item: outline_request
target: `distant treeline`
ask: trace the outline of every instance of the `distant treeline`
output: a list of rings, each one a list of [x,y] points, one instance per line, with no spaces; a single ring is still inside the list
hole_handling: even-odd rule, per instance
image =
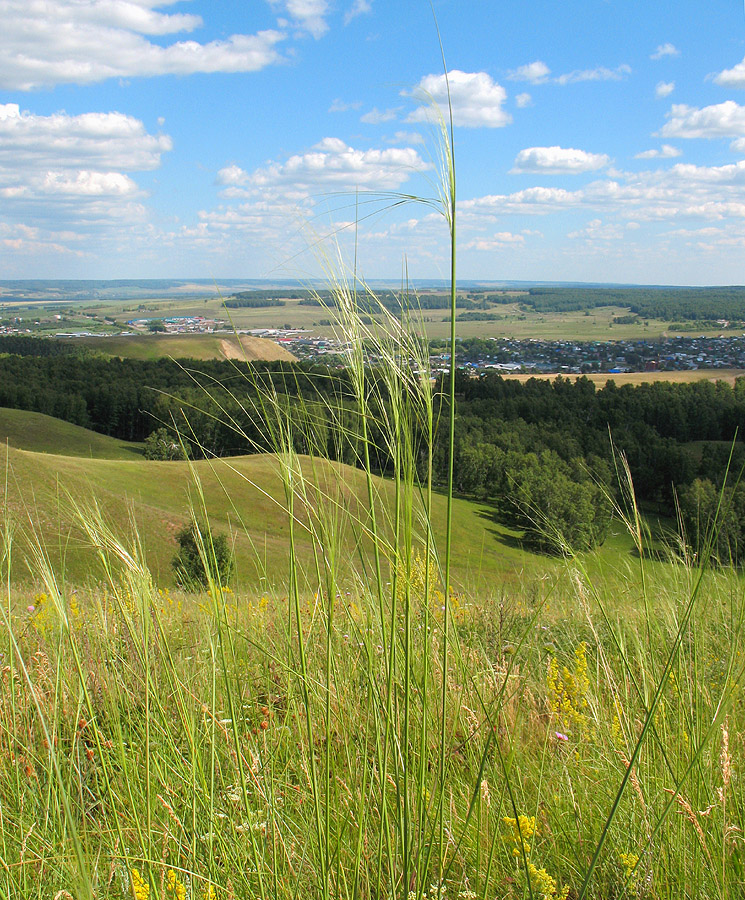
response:
[[[256,296],[257,292],[239,292],[224,300],[224,305],[229,308],[256,308],[279,307],[284,306],[285,302],[273,296],[268,297],[264,296]]]
[[[578,311],[607,306],[627,307],[639,316],[646,319],[679,320],[745,320],[745,286],[726,287],[678,288],[601,288],[587,287],[533,288],[519,299],[520,304],[537,312],[557,312]],[[516,298],[490,293],[486,299],[493,304],[514,303]]]
[[[19,356],[42,357],[69,355],[74,352],[74,348],[71,344],[59,341],[29,336],[15,335],[0,335],[0,355],[11,354]]]
[[[610,306],[626,308],[642,319],[659,319],[667,321],[706,322],[709,327],[722,319],[738,322],[745,320],[745,287],[660,288],[610,287],[535,287],[520,295],[488,292],[457,293],[456,305],[459,310],[486,310],[495,306],[519,304],[526,309],[541,313],[556,313],[587,310]],[[371,297],[360,290],[356,298],[357,310],[366,313],[375,313],[382,307],[396,314],[406,310],[434,310],[451,308],[448,293],[427,293],[419,294],[381,289]],[[244,291],[226,300],[226,306],[263,306],[278,305],[277,289]],[[285,298],[299,301],[301,305],[335,307],[337,300],[331,291],[295,290],[287,293]]]
[[[737,430],[745,420],[745,378],[738,379],[733,387],[724,382],[654,383],[618,386],[612,381],[599,390],[589,379],[531,379],[522,383],[490,373],[477,378],[460,375],[457,382],[458,414],[455,467],[456,487],[465,494],[497,501],[501,519],[534,534],[534,543],[546,542],[553,528],[561,531],[574,547],[590,547],[601,540],[609,518],[608,503],[616,488],[616,463],[621,453],[628,461],[637,498],[673,517],[676,493],[701,479],[715,492],[723,485],[728,468],[734,478],[745,465],[745,446]],[[438,461],[444,478],[444,459]]]

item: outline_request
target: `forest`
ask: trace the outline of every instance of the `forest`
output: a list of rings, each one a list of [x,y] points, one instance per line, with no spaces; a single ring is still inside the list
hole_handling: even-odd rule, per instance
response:
[[[614,306],[628,308],[642,318],[672,321],[678,319],[715,321],[723,319],[741,321],[745,318],[745,288],[740,286],[667,288],[641,287],[562,287],[552,288],[531,287],[528,294],[520,297],[520,304],[537,312],[562,312],[583,310],[607,306]],[[490,294],[487,299],[492,303],[513,303],[515,298],[498,294]]]

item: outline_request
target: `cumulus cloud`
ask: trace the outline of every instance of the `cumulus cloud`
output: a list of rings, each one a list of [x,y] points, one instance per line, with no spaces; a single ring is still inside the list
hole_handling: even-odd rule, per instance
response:
[[[550,75],[550,68],[542,61],[540,60],[524,65],[512,71],[508,75],[508,79],[516,81],[524,81],[536,84],[545,83]]]
[[[535,174],[579,174],[600,169],[608,165],[610,161],[606,154],[596,154],[577,149],[552,146],[526,148],[518,153],[511,172],[518,174],[530,173]]]
[[[328,29],[326,18],[329,11],[329,0],[268,0],[273,7],[286,13],[297,26],[310,33],[313,37],[318,38],[325,34]]]
[[[674,158],[679,156],[683,153],[679,149],[667,144],[663,144],[661,148],[657,149],[652,149],[638,153],[634,158],[639,159],[666,158]]]
[[[163,44],[147,39],[194,31],[202,25],[201,17],[193,15],[160,13],[156,9],[170,4],[170,0],[0,0],[0,13],[3,25],[3,51],[0,57],[0,87],[10,90],[29,90],[65,83],[88,84],[112,78],[177,74],[256,71],[280,60],[276,45],[285,37],[279,30],[265,30],[252,35],[238,34],[208,43],[186,40]]]
[[[229,186],[239,186],[245,184],[248,180],[248,173],[234,163],[219,170],[216,177],[216,183],[220,185]]]
[[[597,180],[575,191],[552,187],[533,187],[507,195],[492,195],[461,202],[460,208],[471,216],[482,216],[488,220],[505,215],[545,215],[568,210],[594,210],[617,215],[635,221],[662,221],[678,219],[700,219],[714,221],[729,219],[745,219],[745,160],[733,164],[713,167],[677,164],[668,170],[620,173],[617,177]]]
[[[672,43],[667,42],[658,46],[655,52],[650,55],[650,59],[655,60],[659,60],[666,57],[674,57],[680,55],[680,50],[675,47]]]
[[[88,113],[76,116],[59,113],[48,116],[40,116],[21,110],[17,104],[0,105],[0,165],[8,171],[13,170],[23,171],[66,168],[145,170],[158,168],[162,154],[172,149],[172,141],[167,135],[148,135],[142,122],[123,113]]]
[[[454,125],[465,127],[502,127],[512,122],[512,117],[502,107],[506,97],[505,89],[484,72],[470,73],[452,69],[446,81],[445,75],[427,75],[421,80],[413,93],[415,97],[430,99],[443,110],[447,109],[448,99],[447,80],[449,82]],[[432,110],[430,106],[422,105],[407,117],[410,122],[428,121],[432,120]]]
[[[226,187],[226,196],[248,196],[263,192],[269,197],[281,196],[291,201],[300,202],[323,191],[364,189],[385,191],[397,189],[416,172],[424,171],[428,166],[414,148],[399,148],[356,150],[337,138],[326,138],[305,153],[292,156],[284,162],[272,162],[247,175],[236,166],[226,167],[218,176]]]
[[[515,98],[516,106],[519,108],[524,108],[530,106],[532,103],[532,98],[530,94],[526,92],[518,94]]]
[[[688,139],[734,137],[745,136],[745,106],[741,106],[733,101],[726,101],[722,103],[702,108],[697,108],[681,104],[674,104],[667,116],[668,120],[659,133],[664,137],[684,138]]]
[[[724,70],[715,76],[714,81],[721,86],[736,88],[745,88],[745,58],[744,60],[733,67],[734,68]]]
[[[149,134],[141,121],[121,113],[90,113],[74,116],[61,113],[42,117],[20,109],[16,104],[0,105],[0,198],[2,202],[3,228],[16,230],[7,240],[14,241],[18,253],[66,252],[67,245],[80,243],[87,237],[98,243],[104,234],[120,234],[120,228],[146,221],[147,211],[142,201],[144,194],[130,173],[155,170],[160,164],[163,154],[172,149],[169,136]],[[34,230],[33,239],[23,229]]]
[[[655,95],[659,100],[668,96],[675,90],[675,82],[661,82],[656,85],[655,91]]]
[[[605,224],[599,219],[593,219],[581,230],[571,232],[567,235],[571,239],[576,239],[580,238],[590,241],[595,241],[599,240],[603,241],[624,239],[624,227],[613,223]]]
[[[386,139],[386,143],[397,144],[424,144],[425,141],[423,136],[417,132],[407,131],[395,131],[395,134],[391,137]]]
[[[564,74],[556,78],[556,82],[561,85],[590,81],[607,81],[611,80],[616,81],[621,80],[627,75],[631,73],[631,69],[627,64],[623,64],[613,69],[601,66],[593,69],[583,70],[577,70]]]
[[[507,247],[518,245],[524,245],[525,241],[525,237],[521,234],[517,234],[509,232],[499,232],[488,237],[477,238],[463,244],[462,250],[492,251],[505,249]]]

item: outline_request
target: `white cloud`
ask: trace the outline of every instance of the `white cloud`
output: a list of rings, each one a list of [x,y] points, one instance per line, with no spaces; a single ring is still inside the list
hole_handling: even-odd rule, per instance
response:
[[[127,173],[152,170],[160,165],[162,154],[171,150],[172,142],[168,136],[148,134],[142,122],[121,113],[90,113],[72,116],[62,113],[42,117],[22,110],[15,104],[0,105],[0,194],[6,219],[15,219],[35,227],[38,223],[65,222],[67,227],[125,219],[140,220],[144,214],[144,207],[138,201],[141,192],[137,184]]]
[[[147,36],[161,37],[198,28],[201,24],[201,17],[184,14],[163,14],[156,11],[174,0],[5,0],[0,0],[0,18],[3,30],[3,49],[0,55],[0,87],[10,90],[28,90],[65,83],[89,84],[112,78],[174,74],[256,71],[280,60],[276,45],[285,37],[280,31],[266,30],[253,35],[237,34],[223,40],[204,43],[188,40],[168,44],[154,43]]]
[[[397,131],[394,135],[386,140],[387,143],[396,144],[406,144],[413,145],[425,143],[424,137],[417,132],[403,131]]]
[[[532,98],[530,94],[526,92],[518,94],[515,98],[516,106],[519,108],[526,108],[532,104]]]
[[[517,156],[511,172],[519,174],[527,173],[540,174],[580,174],[586,172],[595,171],[608,165],[610,161],[606,154],[596,154],[576,149],[554,146],[550,147],[534,147],[521,150]]]
[[[598,241],[619,240],[624,238],[624,227],[613,223],[605,224],[599,219],[593,219],[581,230],[571,232],[567,235],[571,239],[576,239],[580,238],[590,241]]]
[[[714,81],[721,86],[736,88],[745,88],[745,59],[730,69],[724,70],[714,77]]]
[[[287,14],[299,27],[308,32],[315,38],[321,37],[328,29],[326,18],[329,11],[329,5],[328,0],[269,0],[270,4],[275,8],[283,9]]]
[[[265,195],[269,201],[280,196],[291,202],[301,202],[326,190],[350,191],[356,188],[385,191],[397,189],[416,172],[424,171],[428,166],[414,148],[400,148],[356,150],[337,138],[326,138],[305,153],[292,156],[284,162],[273,162],[264,167],[257,169],[245,178],[243,172],[236,167],[221,170],[227,197]]]
[[[669,96],[675,90],[675,82],[661,82],[656,85],[655,92],[655,96],[659,99]]]
[[[248,173],[234,163],[219,170],[216,177],[216,183],[220,185],[231,186],[239,186],[245,184],[248,180]]]
[[[619,173],[618,177],[598,180],[574,191],[553,187],[533,187],[508,195],[492,195],[461,202],[460,208],[471,217],[486,217],[487,221],[506,215],[545,215],[568,210],[594,210],[627,218],[637,223],[641,221],[662,221],[678,219],[699,219],[713,221],[745,219],[745,160],[733,164],[712,167],[678,164],[667,170]]]
[[[661,148],[657,149],[652,149],[636,154],[634,158],[639,159],[668,158],[674,158],[683,154],[679,149],[667,144],[663,144]]]
[[[371,0],[355,0],[352,6],[345,15],[344,20],[345,25],[347,25],[355,18],[360,15],[367,14],[372,11],[372,5]]]
[[[556,82],[561,85],[589,81],[605,81],[612,80],[616,81],[621,80],[627,75],[631,73],[631,69],[627,64],[623,64],[614,69],[609,69],[606,67],[598,67],[594,69],[584,70],[576,70],[562,75],[556,78]]]
[[[381,124],[396,119],[400,108],[390,109],[382,111],[374,107],[371,111],[361,116],[360,121],[367,124]]]
[[[422,79],[413,93],[415,97],[430,99],[445,113],[448,103],[448,81],[450,89],[450,100],[455,125],[466,127],[502,127],[512,122],[512,117],[501,107],[507,97],[505,89],[484,72],[469,73],[458,70],[451,70],[446,81],[445,75],[428,75]],[[433,112],[430,106],[424,105],[412,112],[407,119],[411,122],[431,121]]]
[[[525,244],[525,237],[521,234],[517,234],[509,232],[499,232],[489,237],[477,238],[465,243],[462,248],[463,250],[492,251],[505,249],[506,247]]]
[[[529,64],[524,65],[512,71],[508,75],[508,79],[516,81],[524,81],[536,84],[540,84],[546,82],[550,73],[549,67],[542,61],[536,61]]]
[[[733,101],[727,101],[700,109],[682,104],[674,104],[667,116],[668,120],[659,133],[664,137],[689,138],[716,138],[745,136],[745,106],[741,106]]]
[[[78,167],[135,170],[144,170],[158,168],[162,154],[172,149],[171,139],[165,135],[155,136],[147,133],[142,122],[122,113],[88,113],[76,116],[59,113],[48,116],[38,116],[21,110],[17,104],[0,105],[0,166],[13,170]]]
[[[671,43],[667,42],[667,43],[659,45],[654,53],[650,55],[650,59],[655,60],[659,60],[665,57],[672,57],[680,55],[680,51]]]

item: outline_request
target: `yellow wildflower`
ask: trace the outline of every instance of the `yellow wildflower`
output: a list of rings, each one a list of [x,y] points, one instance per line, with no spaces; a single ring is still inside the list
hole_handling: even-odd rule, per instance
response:
[[[150,885],[143,879],[139,870],[135,868],[130,871],[130,883],[133,899],[134,900],[148,900],[150,892]]]
[[[512,851],[514,856],[521,856],[523,851],[527,855],[530,851],[530,845],[528,841],[537,832],[536,822],[536,818],[523,815],[519,815],[517,819],[505,816],[502,820],[508,832],[508,837],[515,845]]]
[[[166,874],[166,897],[170,900],[186,900],[186,888],[184,884],[179,878],[175,870],[169,869]]]
[[[560,669],[557,659],[552,658],[549,664],[546,681],[548,693],[548,702],[550,710],[558,715],[561,723],[567,731],[573,727],[582,728],[586,723],[587,717],[585,711],[588,705],[589,682],[587,656],[587,644],[583,641],[575,648],[573,672],[566,665]]]
[[[630,853],[620,853],[619,856],[624,869],[624,875],[628,892],[634,897],[637,893],[637,878],[638,870],[637,868],[640,858],[638,854]]]

